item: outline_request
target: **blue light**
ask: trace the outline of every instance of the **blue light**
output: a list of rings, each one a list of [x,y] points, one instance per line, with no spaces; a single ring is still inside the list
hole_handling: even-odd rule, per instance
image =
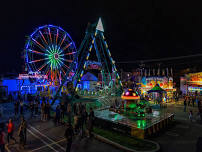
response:
[[[3,83],[2,81],[3,86],[8,86],[8,92],[14,91],[18,91],[18,87],[17,89],[18,84],[18,80],[16,79],[3,79]]]

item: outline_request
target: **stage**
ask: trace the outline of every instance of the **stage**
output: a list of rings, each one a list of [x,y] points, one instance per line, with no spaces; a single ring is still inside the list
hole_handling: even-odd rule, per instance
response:
[[[112,130],[124,133],[138,138],[142,138],[142,139],[153,135],[157,133],[163,129],[168,127],[173,122],[174,118],[174,114],[165,112],[164,110],[153,110],[152,114],[146,114],[145,118],[140,119],[136,119],[131,116],[127,116],[123,114],[116,113],[107,109],[103,109],[105,110],[96,110],[95,113],[96,120],[95,123],[96,126],[101,127],[107,128]]]

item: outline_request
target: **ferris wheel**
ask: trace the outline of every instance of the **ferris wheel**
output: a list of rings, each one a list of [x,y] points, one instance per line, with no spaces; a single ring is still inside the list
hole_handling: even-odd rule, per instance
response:
[[[66,32],[60,27],[52,25],[46,25],[40,27],[33,32],[29,37],[25,46],[25,61],[27,69],[30,72],[39,72],[39,73],[47,75],[48,79],[53,83],[57,81],[58,82],[62,80],[63,76],[67,73],[70,78],[74,73],[77,67],[77,58],[76,53],[77,53],[76,49],[75,44],[68,33]],[[69,73],[66,72],[68,71]]]

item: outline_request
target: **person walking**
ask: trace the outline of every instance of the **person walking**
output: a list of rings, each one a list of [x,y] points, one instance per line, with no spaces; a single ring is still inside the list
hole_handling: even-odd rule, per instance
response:
[[[77,111],[74,116],[74,129],[76,135],[78,132],[78,116]]]
[[[72,108],[70,102],[67,106],[67,111],[68,123],[71,124],[72,122],[72,109],[71,111]]]
[[[21,124],[18,131],[19,141],[19,149],[24,149],[24,135],[23,128],[22,124]]]
[[[76,114],[77,110],[77,104],[75,103],[73,104],[73,108],[74,116]]]
[[[186,112],[186,110],[187,102],[185,98],[184,103],[184,112]]]
[[[192,105],[194,108],[194,104],[195,102],[193,96],[191,99],[192,99],[191,102],[192,100]]]
[[[60,121],[60,117],[62,116],[60,116],[61,114],[61,113],[59,105],[56,107],[55,123],[57,125],[59,125]]]
[[[35,115],[38,115],[39,102],[36,100],[35,101],[35,107],[34,105],[35,109]]]
[[[84,108],[83,111],[82,116],[83,114],[83,122],[85,126],[86,126],[86,125],[88,114],[86,110],[86,108]]]
[[[193,113],[191,109],[189,113],[189,118],[192,123],[193,120]]]
[[[190,106],[190,101],[191,103],[190,99],[191,101],[191,97],[188,97],[188,106]]]
[[[31,101],[30,106],[31,118],[33,118],[34,112],[34,105],[33,101]]]
[[[20,102],[20,115],[23,115],[23,108],[24,104],[22,100]]]
[[[25,119],[23,118],[25,117],[21,117],[21,124],[23,132],[23,138],[24,136],[23,141],[23,146],[25,146],[27,141],[27,123]]]
[[[13,136],[14,129],[14,125],[11,118],[10,120],[9,118],[9,123],[7,125],[7,133],[8,131],[7,137],[7,141],[9,145],[10,139],[11,139],[15,141],[16,144],[16,140]]]
[[[48,115],[48,105],[49,104],[45,103],[44,110],[44,117],[45,115],[44,120],[47,121]]]
[[[19,101],[16,101],[14,105],[14,108],[15,116],[18,115],[19,111]]]
[[[49,101],[47,101],[47,106],[46,104],[47,108],[47,120],[50,120],[51,115],[50,117],[51,106]]]
[[[67,128],[65,132],[65,135],[64,135],[66,139],[67,143],[66,150],[66,152],[70,152],[71,150],[72,141],[74,134],[73,129],[71,124],[67,123]]]
[[[45,116],[44,112],[45,108],[45,104],[44,101],[42,101],[41,106],[41,120],[44,121]]]
[[[90,110],[90,114],[89,115],[90,119],[94,121],[94,112],[91,106]]]
[[[4,129],[0,129],[0,150],[1,152],[5,152],[5,134],[3,130]]]
[[[61,102],[60,106],[61,112],[61,121],[63,121],[65,112],[65,107],[64,102]]]

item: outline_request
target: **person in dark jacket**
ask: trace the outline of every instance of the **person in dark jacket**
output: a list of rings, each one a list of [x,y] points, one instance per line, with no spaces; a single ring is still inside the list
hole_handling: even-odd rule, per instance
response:
[[[186,112],[187,102],[186,98],[184,101],[184,112]]]
[[[70,152],[72,143],[73,136],[74,134],[73,129],[71,124],[67,123],[67,128],[65,132],[65,135],[64,135],[66,139],[67,143],[66,150],[66,152]]]
[[[62,101],[60,106],[61,112],[61,121],[64,119],[65,109],[64,101],[63,103]]]
[[[19,139],[19,149],[24,149],[24,135],[23,128],[22,124],[21,124],[18,131]]]
[[[35,115],[38,115],[39,103],[39,101],[35,100],[35,107],[34,105],[35,109]]]
[[[1,152],[5,152],[5,140],[4,137],[5,139],[5,134],[3,130],[4,129],[0,129],[0,150]]]
[[[34,112],[34,105],[33,101],[31,101],[30,106],[31,118],[33,118]]]
[[[55,120],[56,125],[59,125],[60,121],[60,119],[61,115],[60,117],[61,113],[59,105],[56,107],[56,111]]]
[[[19,111],[19,101],[16,101],[14,105],[15,116],[18,115]]]

